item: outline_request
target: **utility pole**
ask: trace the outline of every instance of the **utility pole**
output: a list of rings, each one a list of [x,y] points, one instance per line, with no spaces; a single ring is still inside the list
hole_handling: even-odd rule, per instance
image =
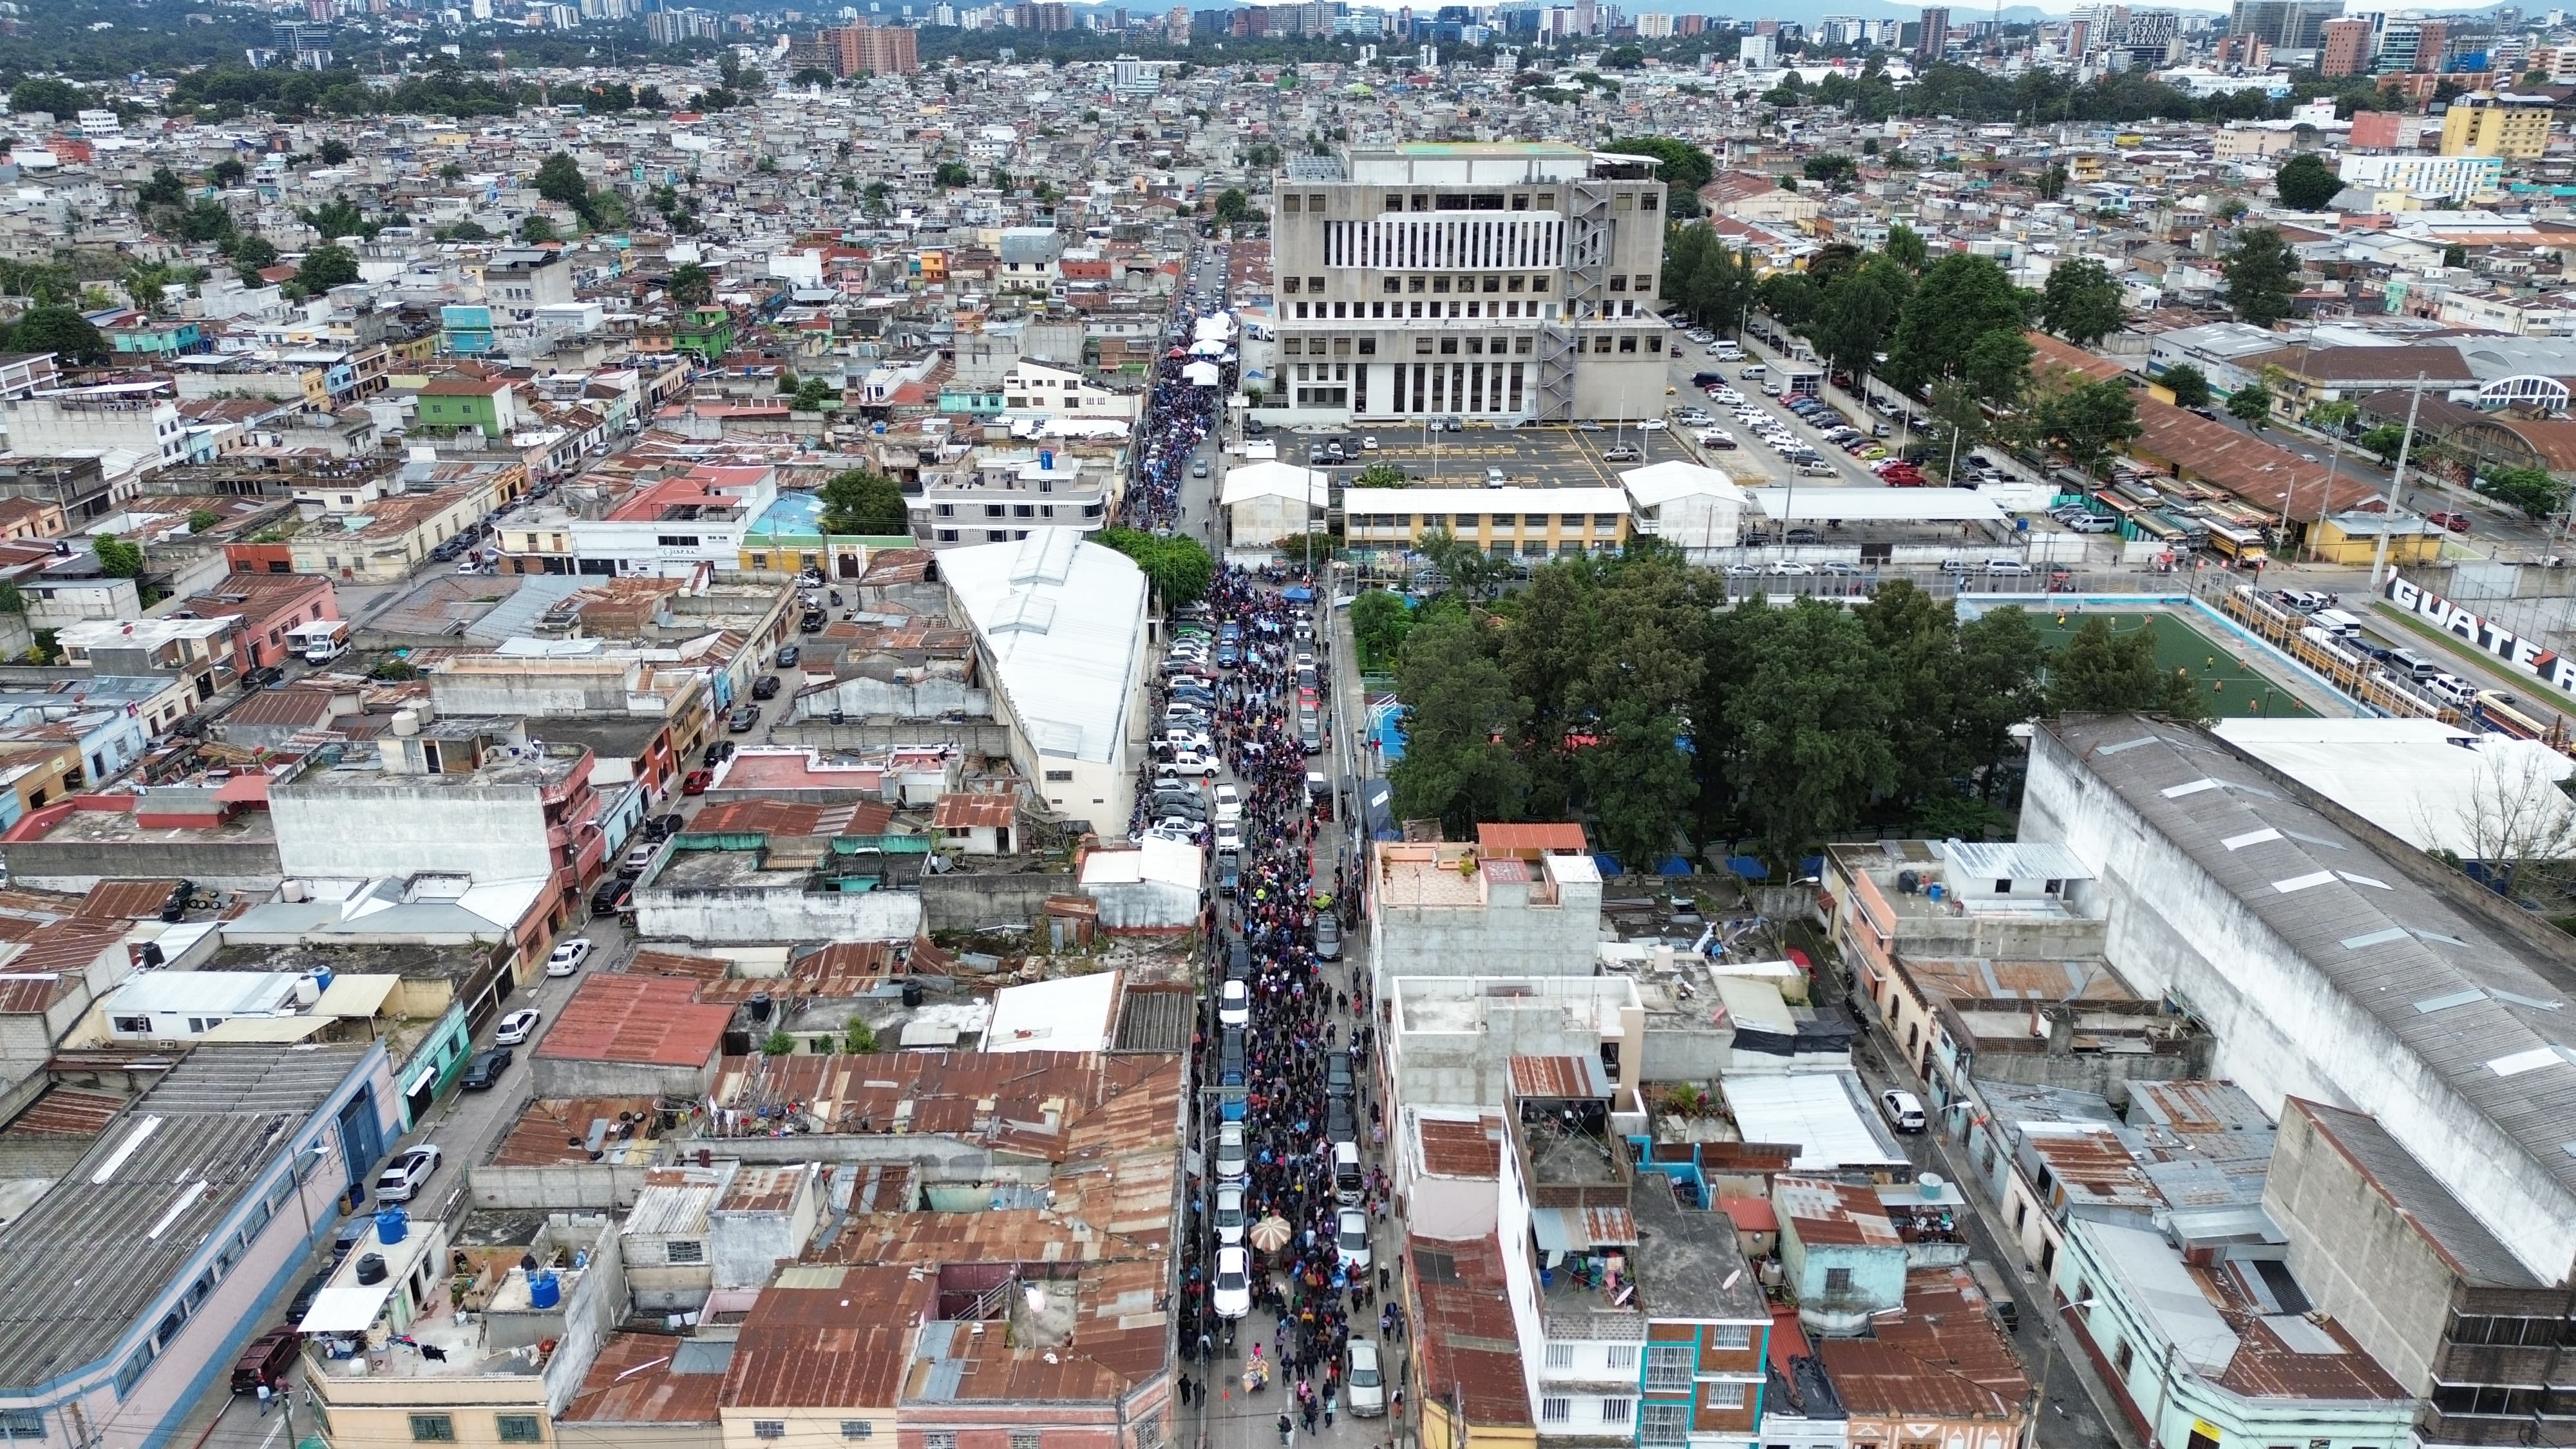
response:
[[[2387,512],[2375,547],[2370,582],[2372,593],[2377,593],[2384,579],[2390,536],[2402,489],[2402,485],[2426,375],[2419,371],[2412,387],[2408,416],[2399,454],[2393,469],[2387,504]]]

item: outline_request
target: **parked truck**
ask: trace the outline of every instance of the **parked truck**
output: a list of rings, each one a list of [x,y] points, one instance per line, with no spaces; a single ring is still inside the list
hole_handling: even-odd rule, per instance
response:
[[[350,632],[349,621],[329,618],[295,626],[287,631],[288,644],[309,664],[320,665],[335,659],[347,651]]]

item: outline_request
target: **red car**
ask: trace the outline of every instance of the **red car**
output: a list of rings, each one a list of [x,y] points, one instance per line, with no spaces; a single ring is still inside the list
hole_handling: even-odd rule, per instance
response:
[[[692,770],[684,779],[683,792],[684,796],[697,796],[705,793],[712,781],[712,771],[705,769]]]
[[[2429,522],[2455,533],[2466,533],[2470,530],[2471,520],[2467,515],[2456,512],[2439,512],[2428,515]]]
[[[281,1326],[270,1330],[247,1345],[234,1366],[230,1381],[231,1393],[238,1394],[254,1392],[264,1383],[276,1388],[291,1369],[301,1342],[301,1335],[290,1327]]]

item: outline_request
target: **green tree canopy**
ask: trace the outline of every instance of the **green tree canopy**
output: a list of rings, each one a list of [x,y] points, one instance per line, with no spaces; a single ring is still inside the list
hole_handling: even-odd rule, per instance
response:
[[[1907,305],[1892,344],[1885,374],[1909,391],[1937,378],[1965,378],[1969,372],[1971,354],[1989,334],[2008,333],[2018,342],[2027,317],[2026,298],[1992,259],[1956,252],[1931,265]],[[1980,387],[1980,395],[1994,396],[1990,387]]]
[[[8,349],[19,352],[54,352],[60,362],[76,366],[101,364],[108,360],[110,348],[102,333],[77,310],[67,306],[52,305],[30,308],[9,332]]]
[[[2040,315],[2043,328],[2080,347],[2089,348],[2127,323],[2123,290],[2102,262],[2089,256],[2059,262],[2048,274],[2041,296]]]
[[[2222,259],[2226,300],[2239,321],[2266,328],[2290,315],[2300,269],[2296,254],[2273,227],[2251,227],[2240,232],[2236,246]]]
[[[1179,609],[1204,597],[1215,579],[1215,562],[1204,546],[1192,539],[1180,537],[1165,538],[1133,529],[1114,528],[1101,531],[1092,541],[1130,556],[1144,574],[1155,599],[1166,609]]]
[[[1404,756],[1389,771],[1396,813],[1403,818],[1438,818],[1456,836],[1470,835],[1478,822],[1520,819],[1528,775],[1513,751],[1526,713],[1525,703],[1514,695],[1483,627],[1463,610],[1433,610],[1417,620],[1403,644],[1397,671],[1398,691],[1406,706]]]
[[[1657,174],[1673,193],[1695,193],[1714,177],[1714,161],[1706,150],[1689,142],[1668,136],[1643,135],[1615,139],[1598,149],[1617,154],[1653,156],[1660,163]]]
[[[2230,394],[2226,406],[2227,413],[2257,431],[2261,431],[2270,419],[2275,399],[2270,389],[2260,381],[2250,381]]]
[[[113,534],[101,534],[93,539],[93,553],[102,574],[110,577],[131,578],[139,576],[145,568],[145,555],[141,546],[124,540]]]
[[[821,503],[820,525],[828,535],[903,536],[910,533],[909,516],[899,482],[889,477],[861,468],[835,474],[818,490]]]
[[[673,300],[687,306],[704,306],[713,302],[713,275],[703,266],[692,261],[674,268],[669,276],[666,289]]]
[[[308,253],[298,267],[296,281],[310,293],[359,281],[360,276],[355,255],[346,248],[327,244]]]
[[[2045,437],[2079,467],[2091,471],[2097,470],[2111,450],[2139,436],[2140,430],[2133,398],[2124,382],[2115,378],[2078,383],[2044,400],[2037,410],[2037,424]]]
[[[2187,670],[2166,671],[2156,663],[2154,631],[2140,625],[2115,634],[2108,619],[2098,615],[2088,618],[2073,639],[2049,661],[2045,703],[2051,713],[2146,711],[2192,721],[2207,717],[2211,710]]]
[[[2275,191],[2283,205],[2294,211],[2310,212],[2324,209],[2343,188],[2343,182],[2323,157],[2314,152],[2304,152],[2285,162],[2275,177]]]
[[[1926,265],[1928,253],[1927,243],[1921,235],[1902,222],[1892,224],[1884,249],[1885,254],[1909,270],[1920,273]]]
[[[2203,408],[2209,405],[2210,391],[2205,374],[2191,364],[2177,364],[2170,367],[2156,379],[2171,391],[2176,405],[2185,408]]]
[[[1349,486],[1365,488],[1401,488],[1409,486],[1411,479],[1396,465],[1385,462],[1376,462],[1365,467],[1351,481]]]
[[[1351,628],[1365,668],[1385,668],[1397,659],[1413,624],[1413,613],[1400,596],[1382,589],[1372,589],[1359,594],[1350,605]]]
[[[2496,468],[2487,473],[2477,484],[2478,491],[2520,509],[2529,519],[2538,520],[2554,516],[2566,510],[2570,486],[2558,480],[2546,469],[2534,466]]]

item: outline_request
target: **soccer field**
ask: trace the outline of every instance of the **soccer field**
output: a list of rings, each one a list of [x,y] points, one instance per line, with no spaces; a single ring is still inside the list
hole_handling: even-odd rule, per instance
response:
[[[2107,617],[2115,633],[2125,635],[2143,628],[2155,635],[2157,665],[2166,670],[2184,669],[2194,677],[2214,714],[2223,717],[2306,717],[2313,714],[2287,691],[2273,685],[2243,660],[2252,646],[2220,641],[2179,616],[2165,612],[2048,611],[2032,610],[2042,638],[2053,650],[2066,645],[2090,618]]]

